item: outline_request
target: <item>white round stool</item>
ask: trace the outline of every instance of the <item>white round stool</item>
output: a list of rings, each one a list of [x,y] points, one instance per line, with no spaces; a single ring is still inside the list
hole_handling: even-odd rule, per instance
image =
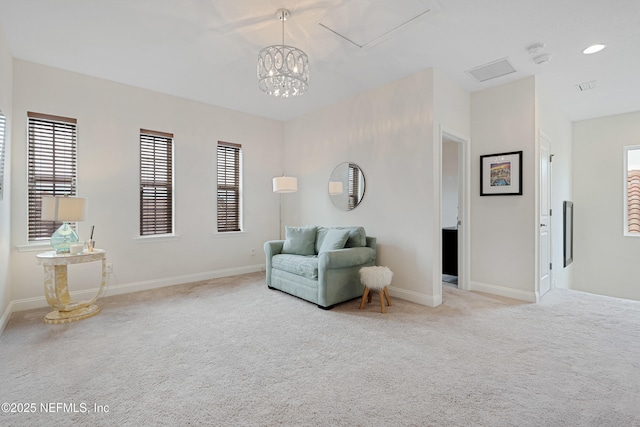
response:
[[[363,310],[366,299],[370,304],[372,300],[372,295],[371,290],[377,290],[379,295],[381,310],[382,313],[386,313],[384,302],[385,298],[388,306],[392,306],[387,286],[391,284],[393,273],[389,268],[382,266],[372,266],[370,267],[362,267],[359,271],[361,282],[365,286],[360,306],[359,308]]]

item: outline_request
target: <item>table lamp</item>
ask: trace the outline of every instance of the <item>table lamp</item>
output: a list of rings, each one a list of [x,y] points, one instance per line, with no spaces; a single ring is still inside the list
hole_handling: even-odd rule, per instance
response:
[[[58,222],[62,221],[63,223],[52,235],[50,239],[51,246],[55,249],[56,253],[66,253],[70,252],[70,245],[77,243],[79,239],[77,233],[70,227],[69,222],[82,221],[85,219],[87,204],[87,198],[48,196],[42,196],[41,220],[55,221]]]

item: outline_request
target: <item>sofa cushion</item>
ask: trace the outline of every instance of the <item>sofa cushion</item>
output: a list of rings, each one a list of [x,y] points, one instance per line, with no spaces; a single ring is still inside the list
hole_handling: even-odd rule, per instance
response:
[[[317,227],[317,235],[315,245],[315,252],[316,254],[320,253],[324,240],[329,230],[345,230],[349,232],[349,236],[344,246],[345,248],[356,247],[366,247],[366,233],[364,227],[350,226],[346,227],[334,227],[330,228],[322,227]]]
[[[282,252],[284,254],[307,255],[315,255],[315,244],[317,231],[317,227],[294,227],[286,226],[286,239],[284,242]]]
[[[318,258],[315,256],[305,256],[286,254],[281,254],[272,256],[272,268],[281,270],[311,279],[318,279]]]
[[[358,227],[355,226],[351,227],[336,227],[339,229],[349,230],[349,237],[345,245],[345,248],[356,247],[366,247],[366,233],[364,227]]]
[[[348,239],[349,235],[349,230],[329,229],[325,235],[318,253],[334,250],[340,249],[344,248],[345,244]]]

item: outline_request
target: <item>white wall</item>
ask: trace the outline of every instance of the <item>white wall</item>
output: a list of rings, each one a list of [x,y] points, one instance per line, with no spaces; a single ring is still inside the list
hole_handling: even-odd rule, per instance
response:
[[[535,77],[529,77],[520,80],[477,92],[471,95],[471,244],[471,288],[520,299],[535,301],[535,236],[536,232],[535,199],[535,171],[538,166],[535,155],[536,133],[535,94]],[[509,196],[480,196],[479,159],[481,155],[523,150],[523,195]]]
[[[401,298],[432,306],[441,303],[441,280],[433,280],[434,264],[440,262],[440,229],[437,221],[440,214],[438,200],[440,181],[439,134],[441,125],[463,136],[469,135],[470,95],[435,70],[429,69],[351,98],[325,109],[285,123],[285,164],[287,173],[299,177],[299,193],[283,195],[286,225],[314,224],[327,226],[346,225],[363,225],[369,235],[378,238],[378,264],[388,266],[395,273],[391,293]],[[363,203],[351,212],[338,211],[332,204],[327,193],[327,183],[333,168],[343,161],[356,162],[363,169],[367,185]]]
[[[283,123],[275,121],[27,62],[16,60],[14,64],[14,97],[12,239],[11,257],[13,298],[24,302],[19,308],[27,308],[26,299],[43,297],[42,267],[35,265],[36,251],[18,251],[17,246],[27,245],[27,171],[26,113],[30,111],[78,118],[78,195],[89,199],[88,219],[79,225],[80,240],[88,239],[90,228],[94,224],[96,245],[107,250],[109,262],[113,263],[112,293],[146,288],[256,270],[264,266],[263,243],[278,236],[278,198],[271,192],[271,178],[280,174],[283,165],[282,156]],[[173,133],[175,140],[176,231],[180,239],[140,243],[134,239],[138,236],[139,128]],[[238,235],[216,236],[216,145],[218,140],[242,144],[244,158],[244,224],[246,232]],[[76,282],[69,285],[72,290],[96,289],[98,283],[95,271],[82,271],[83,266],[72,266],[81,271]],[[257,255],[250,256],[250,248],[257,249]],[[44,305],[44,298],[36,302]]]
[[[442,157],[442,227],[456,227],[458,216],[458,188],[459,184],[458,143],[450,140],[443,140]]]
[[[552,287],[563,288],[571,288],[573,264],[563,267],[563,201],[573,201],[572,190],[573,155],[572,150],[573,143],[572,138],[572,124],[554,104],[552,98],[536,85],[537,101],[538,124],[540,131],[544,133],[551,142],[551,151],[553,158],[551,166],[552,174],[551,207],[552,211],[551,226],[552,237],[551,260],[553,265],[552,276]]]
[[[575,122],[573,126],[574,238],[573,289],[611,296],[640,300],[640,282],[637,268],[640,251],[640,238],[623,236],[624,178],[623,146],[640,145],[640,112],[626,114]]]
[[[0,332],[2,331],[9,317],[9,306],[11,299],[11,293],[9,277],[10,273],[10,251],[11,229],[10,225],[11,209],[11,165],[12,147],[11,140],[12,96],[13,74],[13,60],[5,36],[3,29],[0,25],[0,109],[6,117],[5,141],[4,180],[3,198],[0,202]]]
[[[428,305],[440,304],[433,299],[432,266],[433,180],[432,172],[433,152],[432,104],[433,100],[433,70],[427,70],[348,99],[330,107],[287,122],[285,126],[285,164],[287,173],[298,177],[298,193],[284,194],[285,208],[284,223],[288,225],[312,224],[325,226],[354,225],[364,226],[368,234],[378,238],[378,265],[386,265],[395,273],[391,289],[392,294]],[[328,179],[334,167],[345,161],[357,163],[363,170],[366,182],[366,191],[362,202],[354,211],[341,212],[332,205],[327,192]]]

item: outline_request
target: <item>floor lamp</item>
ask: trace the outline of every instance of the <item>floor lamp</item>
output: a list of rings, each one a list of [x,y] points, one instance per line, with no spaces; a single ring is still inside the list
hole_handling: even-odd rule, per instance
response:
[[[279,219],[280,239],[283,239],[283,234],[282,230],[283,226],[282,221],[282,193],[291,193],[297,191],[297,178],[293,177],[289,177],[282,175],[284,176],[273,178],[273,193],[280,193],[279,210]]]

